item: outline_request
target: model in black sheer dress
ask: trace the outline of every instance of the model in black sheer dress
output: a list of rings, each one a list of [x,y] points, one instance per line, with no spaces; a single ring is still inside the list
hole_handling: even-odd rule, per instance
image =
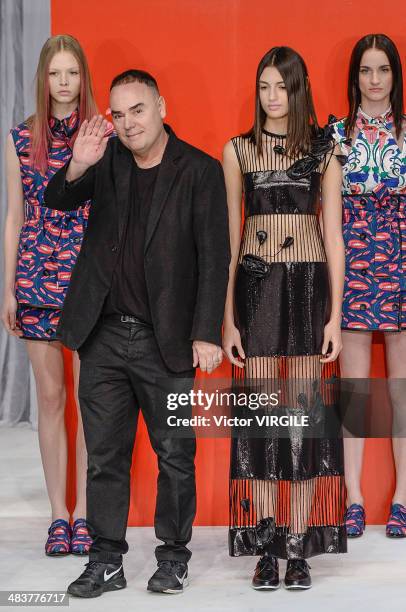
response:
[[[344,252],[341,224],[341,169],[329,132],[318,127],[306,67],[301,57],[287,46],[270,49],[259,64],[256,81],[256,109],[254,126],[248,133],[231,139],[224,148],[224,164],[229,210],[232,258],[224,324],[224,349],[233,366],[234,378],[273,380],[289,382],[288,407],[301,414],[311,409],[315,400],[314,383],[323,388],[323,383],[337,371],[336,359],[341,349],[340,321],[344,272]],[[230,480],[230,555],[260,555],[252,584],[254,588],[278,588],[279,583],[278,557],[288,560],[284,584],[288,588],[310,588],[311,580],[306,558],[328,552],[345,552],[343,455],[341,439],[309,438],[295,430],[287,437],[252,438],[244,435],[232,440]],[[326,412],[335,410],[336,394],[327,392],[325,384],[321,395]],[[242,200],[245,220],[241,237]],[[322,208],[322,232],[319,220]]]

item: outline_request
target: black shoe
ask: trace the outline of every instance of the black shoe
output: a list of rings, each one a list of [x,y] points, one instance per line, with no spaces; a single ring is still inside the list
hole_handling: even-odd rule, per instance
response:
[[[312,586],[310,573],[309,570],[310,567],[307,562],[303,559],[289,559],[287,563],[287,567],[284,581],[284,585],[286,589],[308,589]]]
[[[105,563],[96,561],[92,561],[86,564],[86,568],[79,578],[69,585],[67,591],[69,595],[85,598],[91,598],[100,596],[104,591],[113,591],[125,588],[127,584],[124,575],[122,564],[114,563]]]
[[[252,587],[257,590],[264,589],[268,589],[272,590],[280,588],[279,571],[279,565],[278,560],[275,556],[265,555],[260,558],[257,564],[252,582]]]
[[[188,568],[186,563],[170,560],[158,561],[158,568],[148,582],[147,590],[154,592],[167,593],[171,594],[183,592],[183,588],[188,585],[187,574],[188,576]]]

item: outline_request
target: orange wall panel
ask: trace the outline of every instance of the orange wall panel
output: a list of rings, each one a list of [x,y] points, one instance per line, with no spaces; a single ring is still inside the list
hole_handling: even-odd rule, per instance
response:
[[[168,121],[180,137],[219,158],[225,142],[233,135],[248,128],[252,120],[255,76],[258,61],[269,48],[276,45],[290,45],[300,52],[307,63],[320,122],[325,122],[329,113],[344,115],[346,108],[346,75],[350,51],[358,38],[374,30],[383,31],[394,39],[404,59],[406,52],[406,35],[404,29],[406,10],[403,0],[391,2],[390,19],[382,9],[382,0],[349,0],[328,4],[320,0],[305,3],[301,0],[280,3],[258,0],[124,0],[112,4],[106,0],[51,0],[52,34],[70,33],[79,39],[87,54],[99,108],[103,113],[108,106],[108,91],[111,80],[116,74],[131,67],[145,69],[156,77],[167,103]],[[228,519],[228,440],[198,440],[197,466],[198,510],[196,524],[226,524]],[[392,455],[389,442],[385,440],[367,440],[363,478],[369,522],[383,523],[386,519],[394,480]],[[155,498],[156,460],[150,448],[145,426],[141,420],[134,453],[130,525],[148,525],[152,523]],[[372,376],[384,376],[385,369],[382,339],[376,337],[374,341]],[[75,420],[70,388],[66,421],[74,430]],[[68,495],[72,503],[74,463],[71,459]],[[73,435],[71,431],[70,447],[73,451]],[[222,366],[224,375],[230,371],[226,366]]]

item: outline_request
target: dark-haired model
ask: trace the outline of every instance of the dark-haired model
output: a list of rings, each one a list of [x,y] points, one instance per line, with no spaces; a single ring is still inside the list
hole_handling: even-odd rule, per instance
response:
[[[345,377],[368,379],[370,374],[372,331],[384,332],[389,383],[388,386],[394,414],[394,435],[392,443],[396,469],[396,484],[386,529],[387,537],[406,537],[406,441],[404,437],[405,423],[405,396],[404,381],[406,377],[406,121],[403,111],[403,85],[401,61],[395,45],[386,35],[372,33],[359,40],[353,50],[350,63],[348,88],[349,110],[348,117],[334,123],[332,127],[334,137],[341,149],[343,165],[343,231],[346,250],[346,269],[343,308],[343,350],[340,356],[341,373]],[[351,537],[360,537],[365,529],[365,514],[361,483],[364,439],[346,437],[344,443],[348,510],[346,514],[347,533]]]
[[[341,227],[341,167],[334,155],[334,144],[327,131],[318,128],[306,67],[302,59],[294,50],[276,46],[265,55],[258,66],[256,81],[256,110],[254,126],[248,133],[231,139],[224,148],[224,167],[228,199],[232,257],[224,323],[224,350],[235,368],[243,368],[243,378],[287,380],[291,402],[285,408],[297,414],[310,413],[316,399],[311,390],[336,371],[336,359],[341,349],[341,308],[344,271],[344,249]],[[230,555],[261,555],[251,585],[256,589],[274,589],[280,586],[278,557],[288,560],[284,584],[286,588],[310,588],[311,580],[306,558],[328,552],[346,552],[346,538],[344,525],[343,462],[342,442],[337,439],[309,439],[299,429],[288,437],[240,438],[233,440],[231,462],[231,500]],[[324,394],[325,417],[334,409],[334,401]],[[240,241],[241,203],[244,194],[245,220],[243,234]],[[323,238],[319,225],[320,199],[323,212]],[[307,397],[292,391],[307,389]],[[233,349],[238,351],[240,359],[233,357]]]
[[[155,523],[156,537],[164,542],[155,549],[159,567],[148,583],[148,590],[178,594],[187,583],[187,566],[191,553],[187,546],[191,536],[196,504],[195,483],[195,438],[169,437],[165,430],[166,394],[174,385],[178,393],[188,392],[192,386],[196,367],[211,373],[222,361],[221,330],[228,278],[229,242],[226,196],[222,164],[205,153],[178,139],[170,127],[163,123],[166,113],[164,97],[160,96],[155,79],[145,72],[130,69],[113,80],[110,93],[111,114],[118,138],[106,139],[105,132],[107,123],[101,116],[84,123],[75,142],[71,163],[56,174],[45,193],[45,201],[59,210],[71,209],[90,198],[93,202],[82,250],[75,267],[58,330],[63,343],[78,350],[81,361],[79,395],[89,459],[87,493],[89,527],[94,539],[90,552],[90,562],[82,575],[68,587],[68,593],[81,597],[94,597],[126,586],[121,557],[129,549],[125,537],[129,506],[131,461],[138,414],[141,408],[158,462],[159,471]]]

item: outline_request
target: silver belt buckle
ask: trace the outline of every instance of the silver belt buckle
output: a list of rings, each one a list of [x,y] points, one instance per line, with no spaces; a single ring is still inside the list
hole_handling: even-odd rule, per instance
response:
[[[136,318],[134,316],[126,315],[121,315],[121,322],[126,323],[134,323],[136,322]]]

